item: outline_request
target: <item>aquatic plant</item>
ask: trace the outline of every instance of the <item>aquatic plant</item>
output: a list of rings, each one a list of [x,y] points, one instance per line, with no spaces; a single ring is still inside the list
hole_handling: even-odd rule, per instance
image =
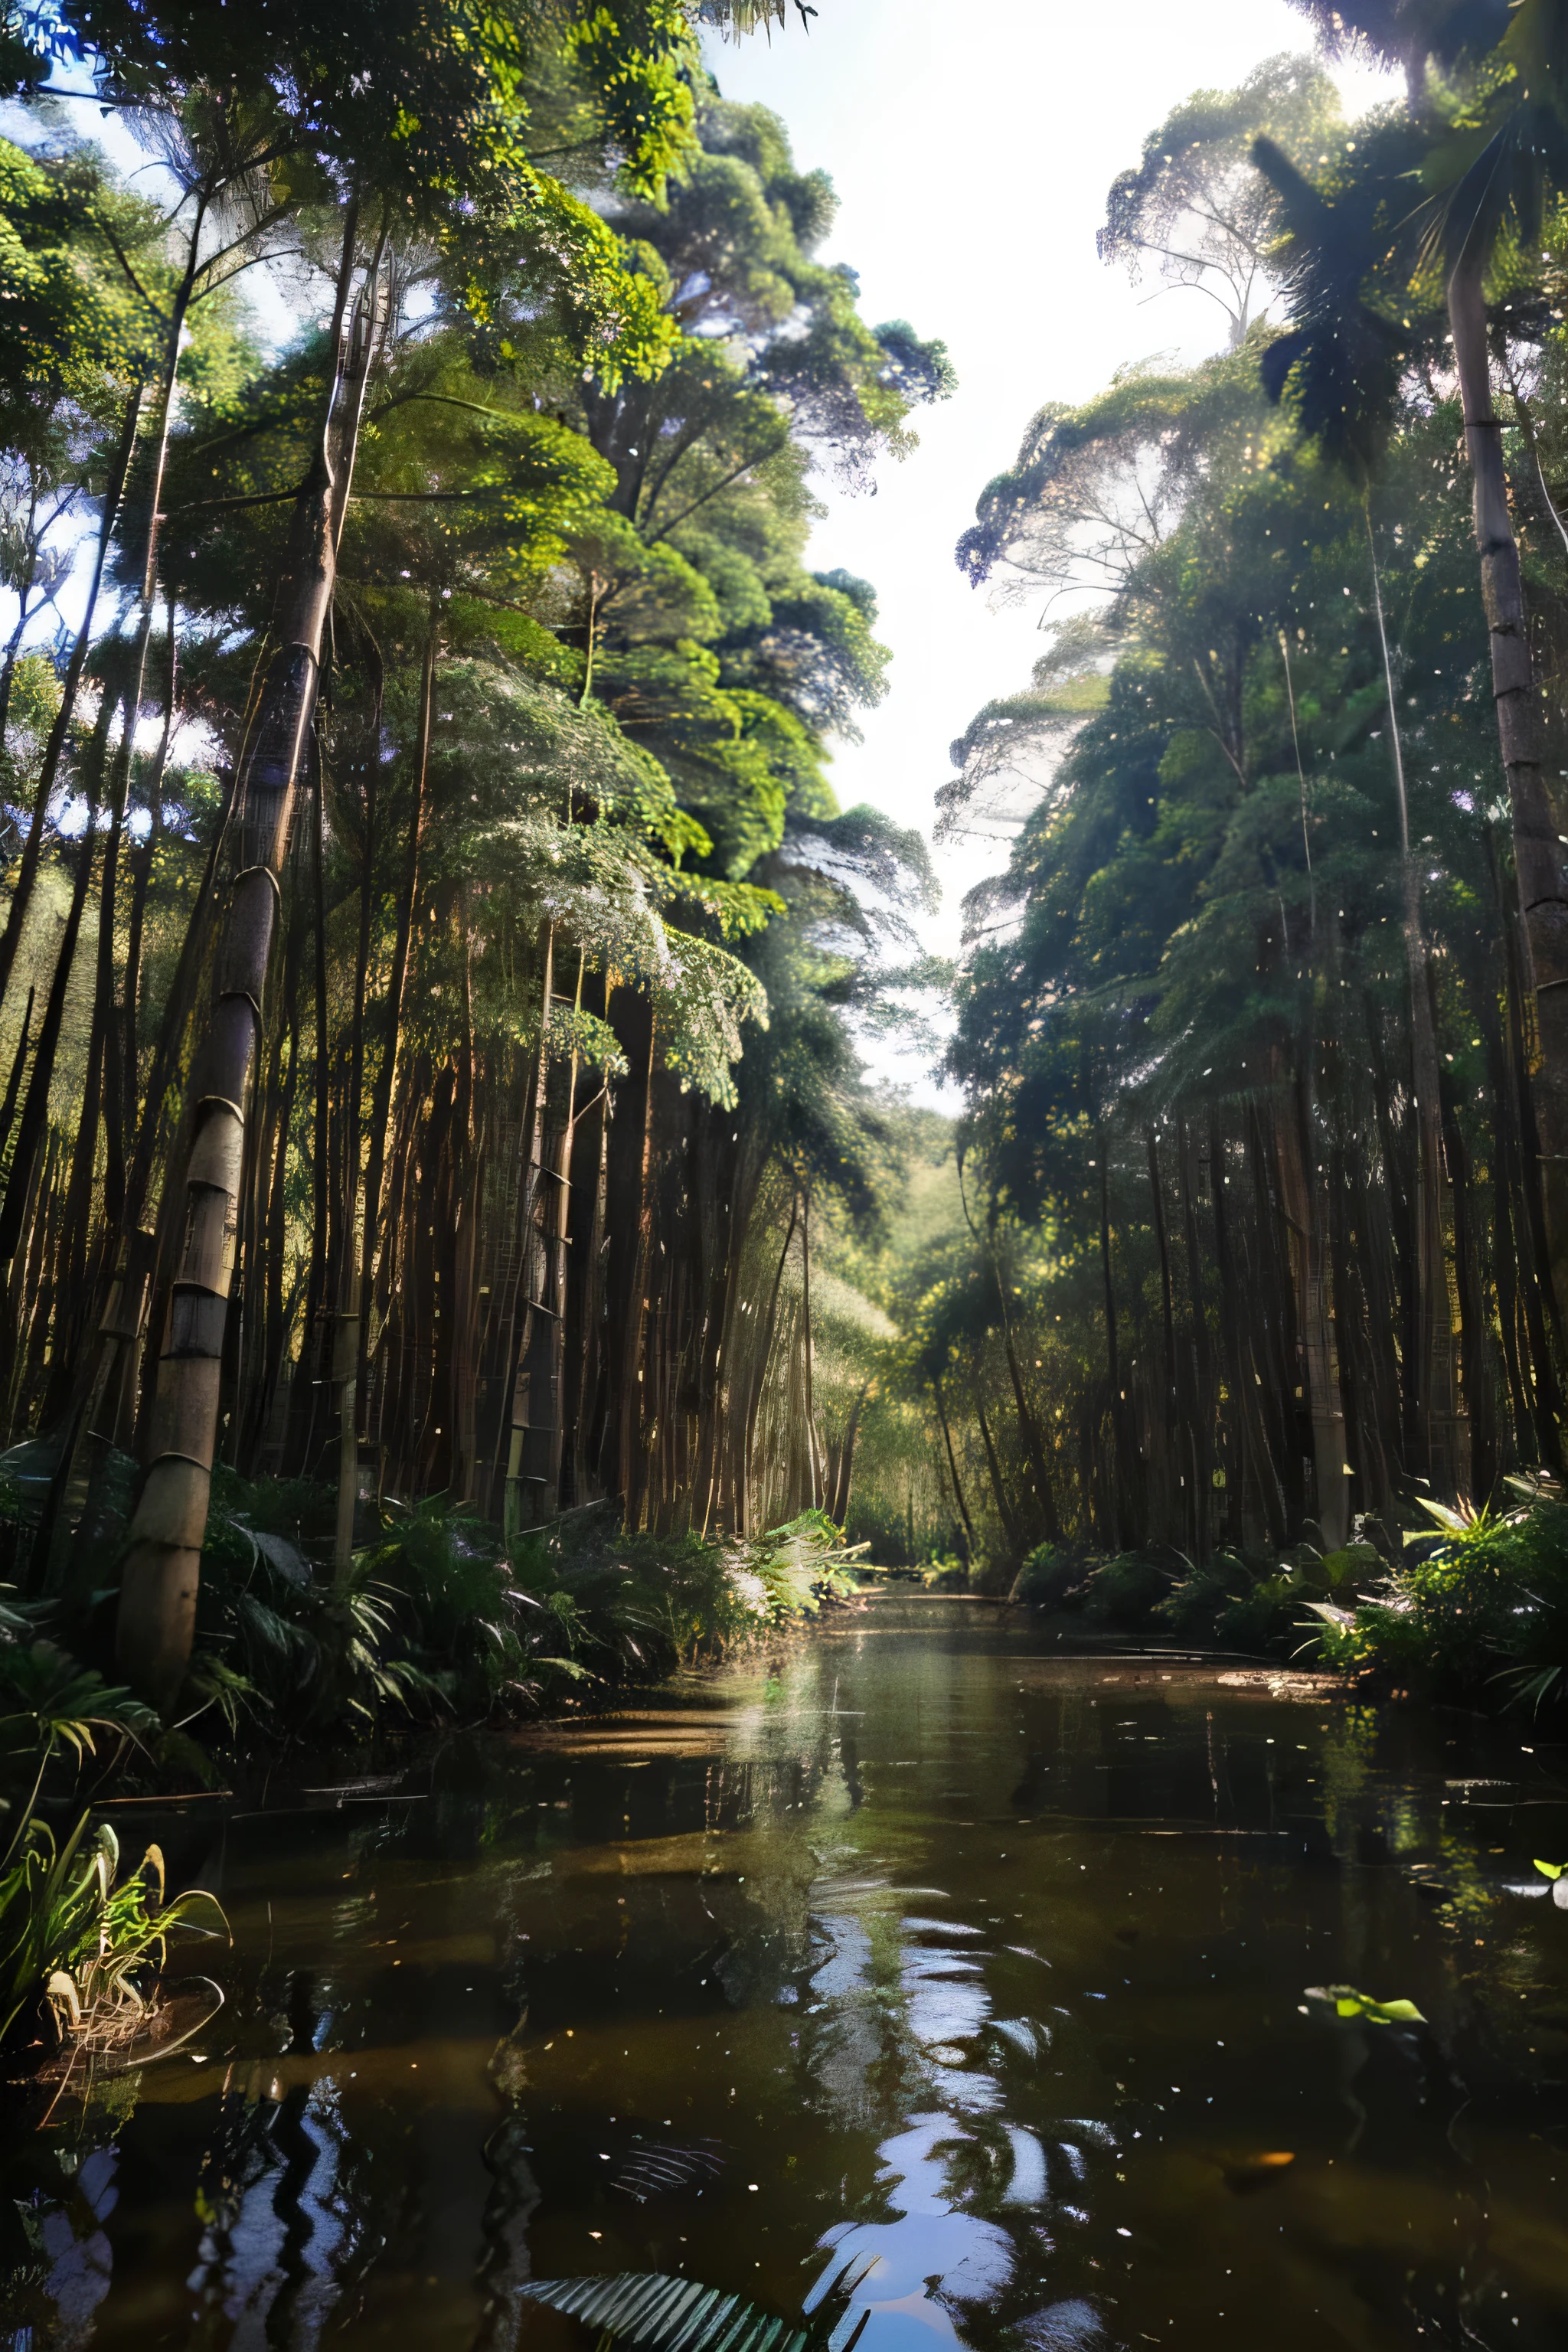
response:
[[[87,1836],[89,1815],[84,1811],[62,1845],[42,1820],[27,1821],[14,1860],[0,1880],[0,2041],[21,2017],[42,2002],[60,2031],[102,2042],[121,2040],[147,2020],[153,1988],[174,1936],[227,1936],[227,1922],[215,1896],[198,1888],[166,1902],[164,1863],[159,1847],[150,1844],[138,1868],[121,1879],[118,1837],[107,1822]],[[204,1910],[217,1925],[199,1925]]]
[[[1308,1998],[1332,2003],[1336,2016],[1344,2020],[1358,2020],[1375,2024],[1407,2024],[1426,2022],[1424,2016],[1413,2001],[1403,1998],[1381,2001],[1347,1985],[1307,1988]]]
[[[228,1922],[216,1896],[203,1888],[189,1889],[168,1901],[163,1857],[156,1843],[149,1844],[136,1870],[119,1877],[119,1844],[110,1825],[100,1824],[85,1856],[86,1869],[79,1895],[78,1933],[48,1976],[44,1996],[60,2028],[100,2045],[124,2040],[148,2021],[152,1999],[173,1937],[229,1937]]]
[[[156,1717],[124,1687],[112,1685],[51,1641],[28,1637],[34,1627],[19,1611],[9,1609],[0,1632],[0,1799],[7,1832],[0,1861],[0,2040],[42,2000],[72,2032],[116,2031],[146,2010],[148,1975],[163,1964],[171,1933],[191,1931],[206,1897],[192,1894],[165,1906],[163,1856],[153,1845],[136,1870],[120,1881],[118,1841],[107,1823],[89,1835],[89,1810],[83,1810],[62,1843],[38,1809],[57,1764],[76,1779],[106,1737],[121,1750],[131,1744],[157,1746],[163,1736]]]

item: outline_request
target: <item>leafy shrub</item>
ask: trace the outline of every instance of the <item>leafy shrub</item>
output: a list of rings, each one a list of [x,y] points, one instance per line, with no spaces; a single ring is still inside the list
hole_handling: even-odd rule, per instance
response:
[[[1184,1640],[1197,1643],[1218,1641],[1217,1623],[1221,1612],[1228,1610],[1251,1588],[1252,1579],[1245,1562],[1224,1551],[1193,1570],[1159,1601],[1153,1612],[1158,1623]]]
[[[1357,1543],[1325,1555],[1305,1541],[1283,1554],[1251,1556],[1226,1546],[1176,1583],[1153,1612],[1157,1621],[1185,1639],[1259,1654],[1287,1654],[1300,1646],[1303,1608],[1331,1600],[1342,1607],[1370,1578],[1381,1578],[1384,1563],[1371,1545]]]
[[[1149,1623],[1156,1605],[1171,1587],[1171,1572],[1146,1553],[1131,1551],[1119,1554],[1091,1569],[1079,1589],[1082,1609],[1093,1620],[1136,1631]]]
[[[1026,1556],[1008,1595],[1013,1601],[1037,1606],[1060,1605],[1083,1574],[1084,1558],[1081,1552],[1060,1543],[1042,1542]]]
[[[751,1542],[626,1532],[606,1506],[571,1514],[506,1546],[501,1532],[439,1498],[389,1508],[378,1533],[339,1580],[308,1555],[325,1552],[333,1520],[332,1491],[303,1482],[251,1485],[228,1475],[216,1495],[200,1601],[199,1643],[187,1690],[188,1710],[215,1710],[236,1738],[247,1719],[310,1737],[364,1736],[385,1717],[482,1719],[498,1709],[535,1708],[571,1687],[656,1678],[684,1660],[718,1653],[811,1613],[855,1588],[854,1549],[825,1514],[813,1510]]]
[[[1316,1602],[1318,1654],[1323,1664],[1339,1671],[1387,1675],[1448,1696],[1475,1692],[1489,1683],[1501,1683],[1519,1699],[1536,1704],[1563,1696],[1568,1668],[1568,1505],[1542,1497],[1504,1514],[1424,1506],[1443,1529],[1437,1538],[1415,1541],[1378,1589],[1353,1601]]]

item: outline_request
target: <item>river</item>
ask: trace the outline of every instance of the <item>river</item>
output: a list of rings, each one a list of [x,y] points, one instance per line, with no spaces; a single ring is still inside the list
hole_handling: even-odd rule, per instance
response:
[[[983,1602],[890,1592],[840,1614],[767,1661],[670,1685],[608,1723],[453,1739],[392,1787],[331,1781],[254,1807],[123,1811],[220,1894],[236,1934],[220,2017],[156,2063],[69,2084],[49,2118],[8,2143],[5,2186],[23,2231],[0,2336],[16,2352],[353,2347],[353,2352],[586,2352],[594,2334],[530,2298],[529,2283],[616,2272],[687,2273],[796,2320],[813,2301],[858,2352],[1005,2344],[1041,2352],[1466,2345],[1558,2352],[1568,2336],[1568,1920],[1532,1859],[1568,1860],[1568,1756],[1515,1725],[1359,1705],[1288,1675],[1095,1651]],[[1345,2019],[1311,1990],[1337,1984],[1417,2006],[1421,2024]]]

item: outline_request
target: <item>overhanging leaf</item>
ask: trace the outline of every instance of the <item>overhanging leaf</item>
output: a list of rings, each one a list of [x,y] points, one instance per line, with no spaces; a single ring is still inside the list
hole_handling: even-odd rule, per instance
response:
[[[805,2352],[808,2334],[744,2299],[693,2280],[658,2273],[618,2273],[602,2277],[529,2282],[521,2291],[531,2298],[570,2315],[640,2352],[668,2352],[679,2343],[682,2352]]]

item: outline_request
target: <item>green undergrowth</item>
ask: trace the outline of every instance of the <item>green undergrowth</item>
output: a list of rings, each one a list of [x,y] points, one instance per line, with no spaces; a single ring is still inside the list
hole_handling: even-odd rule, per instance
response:
[[[1518,1507],[1498,1510],[1415,1505],[1423,1524],[1405,1531],[1398,1550],[1387,1537],[1326,1550],[1305,1541],[1280,1554],[1225,1548],[1199,1565],[1173,1549],[1155,1548],[1107,1556],[1046,1543],[1029,1554],[1011,1590],[1014,1601],[1065,1612],[1124,1633],[1319,1667],[1368,1685],[1437,1698],[1537,1706],[1568,1701],[1568,1504],[1523,1486]]]
[[[1535,1496],[1512,1510],[1447,1511],[1426,1506],[1441,1532],[1409,1543],[1403,1559],[1352,1606],[1320,1609],[1319,1654],[1323,1664],[1341,1672],[1442,1697],[1500,1697],[1534,1707],[1561,1705],[1568,1696],[1568,1506],[1554,1496]]]
[[[100,2047],[132,2034],[144,2021],[171,1939],[227,1932],[213,1898],[195,1890],[166,1902],[163,1856],[154,1844],[130,1871],[121,1870],[119,1842],[108,1822],[92,1823],[92,1803],[131,1756],[153,1761],[163,1727],[148,1708],[40,1632],[41,1611],[0,1605],[0,2042],[30,2042],[47,2052],[67,2039]]]
[[[437,1498],[409,1508],[393,1505],[341,1579],[320,1561],[334,1499],[327,1490],[225,1481],[215,1496],[189,1693],[192,1711],[220,1716],[231,1737],[353,1738],[422,1721],[472,1722],[611,1698],[617,1689],[725,1653],[809,1616],[855,1588],[841,1529],[813,1512],[752,1541],[626,1531],[607,1508],[591,1507],[525,1534],[509,1550],[499,1530]]]
[[[497,1528],[437,1501],[388,1508],[341,1578],[330,1566],[334,1492],[306,1482],[246,1482],[222,1471],[216,1476],[190,1675],[167,1722],[110,1678],[113,1580],[70,1610],[58,1595],[0,1600],[0,2042],[110,2038],[140,2028],[172,1937],[222,1932],[221,1914],[196,1892],[165,1904],[158,1849],[124,1872],[111,1830],[93,1817],[106,1793],[215,1783],[289,1751],[368,1747],[416,1731],[612,1703],[618,1692],[798,1626],[858,1589],[853,1551],[826,1516],[813,1511],[753,1540],[626,1532],[606,1508],[573,1513],[508,1549]]]

